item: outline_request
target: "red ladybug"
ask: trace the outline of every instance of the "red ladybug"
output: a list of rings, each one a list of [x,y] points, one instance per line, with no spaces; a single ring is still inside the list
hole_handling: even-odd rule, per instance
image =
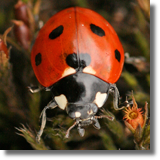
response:
[[[78,130],[81,136],[85,135],[83,127],[92,123],[97,129],[101,129],[97,118],[101,118],[104,116],[96,116],[98,109],[102,107],[106,101],[110,92],[113,93],[114,102],[113,104],[115,109],[118,109],[119,92],[114,83],[118,80],[121,74],[124,62],[124,51],[122,46],[116,33],[112,27],[102,16],[91,10],[78,7],[73,7],[64,10],[51,17],[39,32],[31,53],[31,61],[34,72],[40,84],[51,91],[53,95],[53,100],[46,106],[42,112],[42,123],[40,131],[38,133],[37,139],[39,140],[42,134],[46,121],[46,109],[52,109],[57,106],[61,109],[66,111],[71,118],[75,120],[75,122],[68,130],[65,137],[69,137],[69,131],[76,125],[78,126]]]

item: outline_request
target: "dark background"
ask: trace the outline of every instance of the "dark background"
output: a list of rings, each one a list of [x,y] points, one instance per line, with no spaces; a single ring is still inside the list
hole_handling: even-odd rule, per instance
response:
[[[149,70],[150,52],[150,21],[146,14],[140,7],[136,0],[91,0],[42,0],[40,8],[39,20],[43,21],[44,23],[54,14],[63,9],[73,6],[79,6],[89,8],[101,14],[113,27],[117,33],[122,43],[125,52],[127,52],[133,57],[142,57],[146,60],[139,63],[125,63],[121,78],[117,81],[117,86],[120,92],[122,100],[133,91],[138,105],[143,108],[145,101],[150,102],[150,74]],[[9,68],[4,71],[0,78],[0,149],[11,150],[23,149],[21,150],[37,149],[36,144],[32,139],[22,137],[15,133],[20,133],[16,128],[22,127],[22,124],[29,128],[28,135],[33,138],[38,130],[40,125],[39,120],[39,116],[41,111],[44,107],[51,99],[51,93],[43,91],[39,93],[33,94],[29,93],[27,86],[32,85],[39,85],[34,75],[30,62],[30,53],[16,47],[15,43],[19,45],[15,38],[12,30],[8,37],[9,37],[8,46],[12,46],[10,57],[10,63]],[[66,140],[63,139],[64,133],[74,121],[67,117],[67,114],[59,109],[51,110],[47,111],[47,115],[48,119],[46,128],[43,137],[44,143],[40,149],[48,148],[49,149],[76,149],[81,150],[92,149],[96,150],[111,149],[135,149],[135,147],[132,134],[125,128],[123,121],[123,111],[116,112],[112,107],[112,95],[104,106],[114,114],[117,120],[114,125],[106,122],[104,119],[100,120],[101,130],[97,130],[91,126],[87,127],[85,136],[81,139],[76,129],[72,129],[70,139]],[[0,2],[0,34],[2,35],[7,28],[13,25],[10,21],[15,18],[14,16],[14,5],[18,2],[15,0],[6,0]],[[36,0],[31,2],[35,4]],[[28,2],[28,0],[24,0],[24,2]]]

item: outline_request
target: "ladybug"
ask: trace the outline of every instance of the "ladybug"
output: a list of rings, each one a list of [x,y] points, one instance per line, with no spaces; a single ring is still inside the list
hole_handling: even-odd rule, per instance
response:
[[[49,19],[47,23],[40,30],[31,52],[31,63],[35,74],[40,84],[47,90],[51,91],[53,96],[52,101],[42,110],[42,122],[40,130],[37,135],[37,140],[39,141],[46,123],[46,109],[53,109],[56,107],[66,111],[70,118],[76,121],[74,123],[67,131],[66,136],[67,138],[71,129],[76,126],[79,132],[80,136],[84,136],[85,131],[83,127],[92,124],[95,128],[100,129],[100,125],[97,119],[105,117],[106,116],[96,116],[96,114],[106,101],[110,92],[113,94],[113,105],[116,110],[121,109],[118,107],[119,103],[119,92],[115,84],[115,83],[119,78],[121,74],[124,62],[124,51],[121,43],[116,33],[110,24],[99,14],[89,9],[77,7],[70,7],[72,8],[65,9],[59,12]],[[32,88],[29,89],[34,92]]]

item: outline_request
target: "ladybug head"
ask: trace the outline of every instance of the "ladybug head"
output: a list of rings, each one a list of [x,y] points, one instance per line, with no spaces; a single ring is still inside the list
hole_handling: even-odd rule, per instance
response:
[[[77,125],[78,125],[78,128],[77,128],[80,135],[80,136],[84,136],[84,129],[81,127],[86,126],[92,124],[95,128],[100,129],[100,125],[96,117],[95,116],[98,110],[98,108],[96,104],[94,103],[89,103],[82,105],[74,103],[73,104],[69,104],[66,109],[68,114],[71,118],[75,120],[74,126]]]

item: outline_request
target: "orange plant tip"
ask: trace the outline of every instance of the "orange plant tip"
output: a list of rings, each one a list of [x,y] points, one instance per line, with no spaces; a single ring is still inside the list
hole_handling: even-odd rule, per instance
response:
[[[0,52],[3,53],[1,52],[5,53],[7,58],[8,58],[8,51],[7,47],[2,39],[0,37]]]
[[[8,27],[10,28],[6,29],[3,35],[3,40],[5,45],[7,45],[7,41],[6,43],[7,40],[7,36],[8,34],[12,29],[14,27]]]
[[[24,22],[19,20],[11,20],[15,25],[20,26],[24,25]]]
[[[135,129],[137,128],[140,123],[141,128],[142,126],[143,128],[144,121],[143,114],[141,110],[141,108],[138,108],[134,106],[132,107],[133,108],[129,107],[126,109],[124,111],[125,114],[123,118],[124,119]]]

